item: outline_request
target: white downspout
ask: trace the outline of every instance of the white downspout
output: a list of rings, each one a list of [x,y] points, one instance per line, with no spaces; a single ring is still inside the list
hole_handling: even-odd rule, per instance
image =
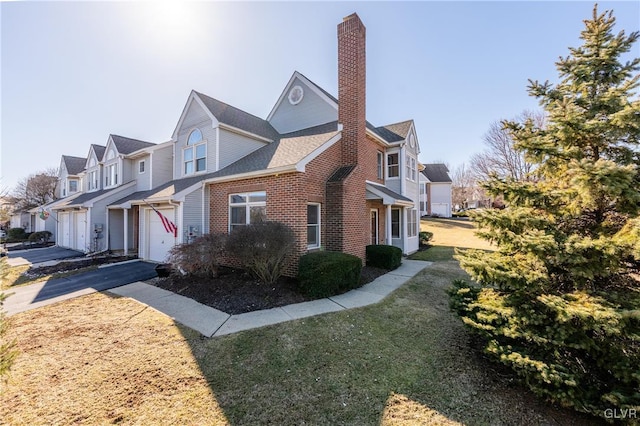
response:
[[[124,255],[127,256],[128,254],[128,209],[124,208],[126,209],[123,209],[124,215],[124,244]]]
[[[392,229],[391,231],[392,226],[391,209],[391,205],[387,205],[386,210],[386,214],[385,218],[386,224],[385,228],[386,240],[386,244],[388,245],[392,245]]]

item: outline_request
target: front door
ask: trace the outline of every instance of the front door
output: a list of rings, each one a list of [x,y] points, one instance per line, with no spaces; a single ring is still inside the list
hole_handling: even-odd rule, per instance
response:
[[[373,245],[377,245],[378,243],[378,213],[377,209],[373,209],[372,208],[370,217],[371,219],[371,244]]]

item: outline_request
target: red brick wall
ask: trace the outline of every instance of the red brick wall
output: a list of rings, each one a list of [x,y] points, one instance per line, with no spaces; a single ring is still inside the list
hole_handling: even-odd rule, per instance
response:
[[[293,276],[297,275],[297,258],[307,252],[307,203],[321,203],[321,243],[324,247],[327,238],[326,213],[327,200],[325,193],[325,186],[328,178],[339,165],[341,153],[341,145],[337,143],[306,165],[306,173],[289,173],[273,176],[246,179],[232,182],[219,183],[210,185],[210,232],[220,232],[227,233],[229,224],[229,194],[259,191],[266,191],[266,215],[268,220],[282,222],[293,229],[296,239],[295,255],[290,260],[290,265],[285,274]]]

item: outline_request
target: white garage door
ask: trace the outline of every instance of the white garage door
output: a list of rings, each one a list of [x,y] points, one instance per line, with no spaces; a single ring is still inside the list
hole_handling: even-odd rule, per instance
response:
[[[70,214],[68,213],[60,213],[58,216],[60,235],[60,240],[59,245],[63,247],[70,247],[70,222],[69,224]]]
[[[148,210],[149,218],[149,237],[148,258],[153,261],[162,262],[166,262],[169,250],[175,245],[176,239],[172,232],[168,232],[158,214],[152,210]],[[174,209],[158,209],[159,212],[170,221],[175,224],[176,222]]]
[[[449,213],[448,204],[446,203],[433,203],[431,207],[431,213],[433,216],[448,217],[449,217]]]
[[[87,251],[88,247],[86,245],[86,212],[76,212],[75,214],[74,233],[75,237],[74,248],[80,251]]]

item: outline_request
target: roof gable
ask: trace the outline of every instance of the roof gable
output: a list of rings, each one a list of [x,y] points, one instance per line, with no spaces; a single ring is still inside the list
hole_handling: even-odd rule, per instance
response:
[[[111,142],[117,151],[117,153],[126,155],[142,149],[154,146],[155,144],[153,143],[111,134],[108,140],[107,147]]]
[[[85,165],[85,169],[88,169],[100,163],[104,155],[106,148],[107,147],[95,144],[91,144],[88,155],[86,159]],[[96,163],[91,166],[92,159]]]
[[[198,92],[192,90],[178,122],[172,136],[175,142],[178,138],[178,133],[189,111],[190,107],[193,102],[197,102],[209,117],[212,121],[212,124],[215,128],[219,123],[234,129],[240,130],[267,140],[272,141],[278,137],[278,132],[266,121],[258,117],[225,103]]]
[[[448,173],[449,171],[445,164],[436,163],[438,164],[424,164],[424,168],[421,173],[432,183],[451,183],[452,181]]]
[[[303,84],[315,92],[316,95],[326,102],[329,106],[337,111],[338,109],[338,100],[328,92],[323,89],[298,71],[295,71],[286,85],[267,118],[267,121],[271,121],[282,103],[286,100],[291,89],[297,84]]]
[[[63,155],[61,162],[65,169],[68,175],[77,175],[85,169],[85,165],[87,160],[86,158],[71,156]]]

